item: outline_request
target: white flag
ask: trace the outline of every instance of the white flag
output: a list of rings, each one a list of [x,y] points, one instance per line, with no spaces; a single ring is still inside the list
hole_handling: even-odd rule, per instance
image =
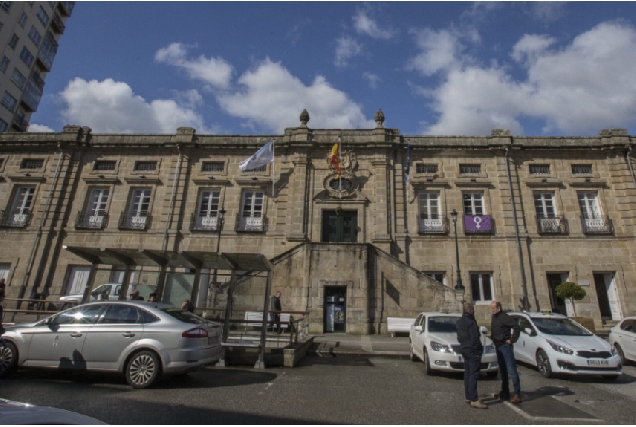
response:
[[[243,161],[239,165],[239,169],[243,172],[252,170],[265,165],[269,163],[273,163],[274,161],[273,141],[271,141],[259,149],[256,153],[249,158]]]

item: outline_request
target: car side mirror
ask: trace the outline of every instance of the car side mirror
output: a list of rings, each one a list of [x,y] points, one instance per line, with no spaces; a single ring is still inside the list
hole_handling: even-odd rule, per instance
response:
[[[420,332],[423,330],[422,326],[420,325],[416,326],[415,327],[415,331]]]
[[[536,336],[536,332],[531,328],[525,328],[524,331],[527,334],[532,337],[532,336]]]
[[[489,331],[488,330],[485,326],[481,326],[479,329],[482,334],[487,335]]]

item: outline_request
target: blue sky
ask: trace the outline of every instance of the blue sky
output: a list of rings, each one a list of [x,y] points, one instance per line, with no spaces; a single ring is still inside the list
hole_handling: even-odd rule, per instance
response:
[[[309,128],[373,128],[375,111],[381,108],[386,118],[385,127],[397,128],[405,135],[488,135],[493,128],[509,128],[514,135],[595,135],[603,128],[622,127],[633,133],[636,122],[636,2],[386,2],[78,2],[67,24],[38,110],[32,117],[30,131],[59,131],[68,123],[91,127],[95,133],[175,133],[178,126],[194,126],[199,134],[281,134],[286,127],[297,127],[303,107],[310,113]]]

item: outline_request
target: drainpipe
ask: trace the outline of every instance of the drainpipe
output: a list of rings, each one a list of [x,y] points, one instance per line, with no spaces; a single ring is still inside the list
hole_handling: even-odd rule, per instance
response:
[[[164,237],[162,247],[162,252],[166,252],[168,237],[169,229],[172,217],[172,213],[175,196],[176,188],[180,174],[180,168],[182,159],[182,155],[180,151],[180,145],[177,145],[178,155],[178,160],[175,172],[173,183],[172,192],[169,205],[169,209],[167,222],[164,234]]]
[[[505,148],[505,155],[504,155],[507,174],[508,183],[510,191],[511,200],[513,212],[513,216],[517,245],[520,264],[520,269],[522,282],[523,292],[523,310],[528,310],[529,309],[527,288],[525,271],[520,240],[518,223],[515,202],[510,171],[508,160],[508,154],[509,148]]]
[[[42,230],[46,219],[47,213],[49,210],[53,193],[57,183],[61,163],[63,155],[63,151],[61,149],[61,145],[59,141],[57,146],[60,152],[53,180],[49,190],[43,213],[36,233],[36,237],[27,262],[27,269],[20,287],[19,292],[18,299],[23,299],[26,292],[27,283],[32,270],[35,256],[35,252],[39,244],[42,234]],[[18,301],[16,308],[19,309],[22,301]]]
[[[633,147],[630,145],[628,150],[626,151],[625,155],[630,171],[635,188],[636,188],[636,176],[635,176],[631,161],[629,156],[631,152]]]

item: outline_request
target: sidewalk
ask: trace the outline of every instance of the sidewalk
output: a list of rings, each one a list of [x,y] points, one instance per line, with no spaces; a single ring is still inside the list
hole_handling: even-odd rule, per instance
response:
[[[384,335],[358,335],[336,334],[320,334],[318,335],[313,335],[314,341],[312,348],[308,350],[308,354],[315,353],[320,356],[374,356],[385,357],[408,358],[410,351],[409,336],[392,337]]]

